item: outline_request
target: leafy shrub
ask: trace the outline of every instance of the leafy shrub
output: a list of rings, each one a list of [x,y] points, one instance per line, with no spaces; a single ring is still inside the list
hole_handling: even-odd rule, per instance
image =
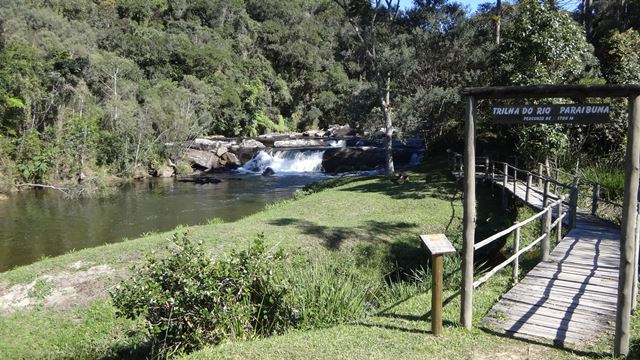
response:
[[[276,265],[283,254],[269,254],[265,249],[262,236],[258,237],[246,251],[233,252],[226,258],[216,261],[210,259],[199,244],[191,243],[186,233],[174,234],[173,241],[176,246],[167,257],[159,259],[149,257],[131,279],[120,284],[111,295],[120,316],[131,318],[143,317],[152,341],[153,355],[164,357],[180,351],[188,351],[199,348],[206,344],[216,344],[226,339],[243,339],[281,333],[291,324],[293,318],[290,308],[286,303],[288,289],[277,281],[271,269]]]

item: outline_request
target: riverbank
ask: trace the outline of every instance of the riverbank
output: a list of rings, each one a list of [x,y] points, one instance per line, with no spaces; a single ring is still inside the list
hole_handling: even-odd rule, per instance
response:
[[[264,233],[267,244],[312,258],[323,256],[345,256],[366,248],[372,261],[404,263],[425,261],[427,255],[419,248],[418,235],[443,232],[460,248],[462,207],[460,194],[441,161],[409,172],[410,180],[401,184],[381,177],[334,179],[314,187],[313,193],[269,206],[263,211],[235,222],[190,227],[192,238],[203,242],[210,254],[217,257],[233,249],[244,248],[259,233]],[[134,358],[143,356],[146,350],[145,337],[135,321],[118,318],[107,296],[108,290],[128,275],[130,266],[141,261],[146,253],[155,252],[154,257],[164,253],[171,231],[124,242],[80,251],[49,259],[0,274],[0,358]],[[405,298],[399,293],[396,306],[377,310],[375,315],[350,323],[319,330],[292,332],[283,336],[245,342],[228,343],[192,354],[192,358],[303,358],[389,358],[393,357],[492,358],[501,353],[509,353],[512,358],[577,358],[578,354],[491,335],[478,329],[479,319],[510,285],[508,273],[497,277],[477,291],[475,307],[475,330],[467,332],[457,326],[458,298],[454,297],[457,272],[447,277],[447,294],[453,298],[445,307],[445,335],[436,339],[429,334],[430,291]],[[489,208],[492,200],[479,198],[480,205],[493,216],[477,219],[480,227],[499,227],[514,220],[515,214],[500,214]],[[605,345],[588,350],[606,356],[608,349]],[[637,317],[633,325],[638,329]]]

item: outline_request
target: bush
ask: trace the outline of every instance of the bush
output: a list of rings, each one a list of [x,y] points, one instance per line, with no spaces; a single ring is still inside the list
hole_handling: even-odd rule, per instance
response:
[[[284,284],[277,281],[271,269],[277,266],[283,254],[268,254],[265,250],[262,236],[258,237],[247,251],[233,252],[225,259],[214,261],[207,256],[201,246],[190,241],[186,232],[174,235],[173,241],[176,246],[167,257],[159,259],[149,257],[131,279],[120,284],[111,295],[120,316],[131,318],[143,317],[152,342],[153,356],[164,357],[178,352],[195,350],[206,344],[216,344],[226,339],[243,339],[281,333],[293,322],[291,307],[286,304],[288,290]]]

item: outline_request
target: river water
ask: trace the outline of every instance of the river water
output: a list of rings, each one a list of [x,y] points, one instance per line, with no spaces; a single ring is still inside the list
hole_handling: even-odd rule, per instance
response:
[[[178,182],[173,179],[154,179],[125,186],[109,198],[68,200],[58,192],[49,190],[29,191],[10,195],[8,200],[0,201],[0,273],[16,266],[32,263],[45,256],[55,256],[71,251],[121,241],[126,238],[135,238],[146,232],[171,230],[179,224],[189,225],[206,224],[208,219],[220,218],[226,221],[233,221],[259,211],[267,204],[279,200],[290,198],[296,190],[323,177],[322,173],[290,174],[283,176],[265,177],[253,174],[224,173],[215,176],[223,181],[217,184],[198,184]]]

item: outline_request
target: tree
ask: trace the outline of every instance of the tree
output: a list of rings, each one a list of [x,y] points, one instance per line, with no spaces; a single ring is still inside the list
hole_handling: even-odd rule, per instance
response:
[[[384,120],[386,158],[385,163],[385,170],[388,175],[394,174],[394,168],[392,148],[394,127],[392,115],[391,94],[392,69],[391,65],[383,55],[385,48],[393,38],[393,28],[399,12],[399,0],[394,4],[393,0],[385,0],[386,8],[380,0],[375,0],[372,9],[368,3],[366,7],[359,3],[354,3],[348,0],[334,0],[343,10],[365,55],[367,67],[376,85],[376,92],[379,108],[382,113]]]
[[[571,84],[599,77],[598,61],[593,54],[593,47],[586,41],[583,28],[570,17],[568,13],[557,9],[553,6],[533,0],[524,0],[516,6],[514,19],[504,29],[503,40],[497,50],[493,60],[496,76],[494,82],[499,85]],[[541,160],[548,155],[553,155],[568,148],[569,137],[566,128],[561,125],[537,125],[531,126],[509,127],[510,138],[515,138],[516,149],[535,160]]]

